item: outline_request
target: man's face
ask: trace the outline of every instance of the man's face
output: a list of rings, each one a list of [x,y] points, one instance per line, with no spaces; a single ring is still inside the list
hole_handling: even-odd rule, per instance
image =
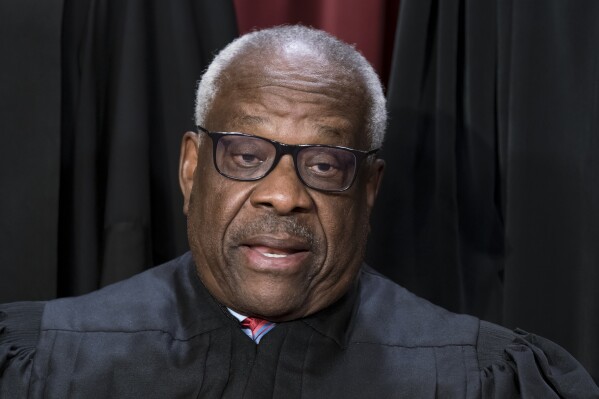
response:
[[[369,216],[382,174],[383,164],[381,160],[362,162],[356,180],[349,190],[339,193],[327,193],[306,187],[298,178],[290,155],[283,156],[274,170],[261,180],[245,182],[232,180],[219,174],[212,164],[212,139],[187,133],[182,144],[181,182],[185,200],[190,245],[200,278],[211,293],[219,302],[240,313],[276,321],[291,320],[311,314],[331,304],[345,293],[355,278],[363,257],[368,230]],[[310,55],[287,54],[260,58],[246,55],[227,70],[228,79],[222,84],[206,119],[205,127],[212,131],[249,133],[288,144],[322,144],[344,146],[364,150],[370,149],[365,131],[365,93],[359,82],[338,72],[328,63]]]

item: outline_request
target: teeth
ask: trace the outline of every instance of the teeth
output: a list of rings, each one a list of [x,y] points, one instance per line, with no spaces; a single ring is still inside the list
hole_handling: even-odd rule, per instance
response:
[[[285,254],[281,254],[267,253],[263,253],[264,256],[274,258],[283,258],[288,256]]]

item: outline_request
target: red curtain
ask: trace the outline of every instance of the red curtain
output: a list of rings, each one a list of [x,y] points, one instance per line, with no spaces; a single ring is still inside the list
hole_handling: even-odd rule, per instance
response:
[[[396,22],[398,13],[399,0],[305,0],[301,1],[293,0],[234,0],[236,10],[239,33],[243,34],[252,30],[276,25],[300,23],[324,30],[347,42],[355,45],[376,69],[385,85],[388,81]]]

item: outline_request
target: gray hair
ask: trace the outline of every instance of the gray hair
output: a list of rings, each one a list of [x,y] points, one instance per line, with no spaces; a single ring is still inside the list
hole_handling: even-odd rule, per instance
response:
[[[206,116],[217,94],[221,76],[230,64],[240,55],[248,50],[263,51],[267,49],[280,48],[282,49],[298,45],[308,46],[329,61],[340,66],[354,76],[361,78],[370,101],[367,118],[367,134],[372,148],[378,148],[382,145],[387,124],[386,102],[382,86],[377,74],[369,63],[354,47],[339,40],[325,32],[299,25],[282,26],[251,32],[236,39],[227,46],[217,55],[209,66],[199,82],[196,98],[195,117],[196,124],[200,125],[204,124]]]

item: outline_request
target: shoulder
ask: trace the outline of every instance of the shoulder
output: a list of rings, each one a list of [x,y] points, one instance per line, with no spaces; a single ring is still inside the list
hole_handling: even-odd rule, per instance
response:
[[[465,361],[478,371],[482,397],[542,397],[599,398],[599,389],[585,369],[564,349],[549,340],[521,330],[513,330],[466,315],[452,313],[417,296],[368,267],[363,267],[360,277],[358,304],[355,319],[355,325],[351,340],[355,343],[367,342],[382,345],[417,349],[421,354],[428,350],[444,347],[467,348]]]
[[[356,316],[356,331],[354,335],[355,340],[363,339],[367,336],[372,337],[369,326],[376,324],[382,340],[387,340],[386,344],[413,347],[419,346],[476,345],[479,325],[479,320],[472,316],[452,313],[426,300],[415,295],[367,266],[360,271],[359,300],[359,309]]]
[[[182,311],[186,310],[185,303],[193,301],[192,297],[197,294],[199,282],[195,281],[191,275],[194,270],[192,256],[188,253],[165,264],[155,267],[128,279],[83,296],[53,300],[46,305],[41,327],[42,331],[55,330],[78,332],[93,332],[97,331],[114,332],[133,332],[147,330],[160,330],[176,332],[181,324]]]
[[[35,356],[36,346],[39,338],[41,318],[45,307],[45,302],[18,302],[0,305],[0,397],[14,398],[25,397],[32,361]]]
[[[520,330],[511,330],[489,322],[481,321],[477,346],[477,353],[481,377],[482,391],[488,396],[495,396],[519,393],[534,397],[554,397],[557,393],[560,397],[573,398],[599,398],[599,389],[588,373],[577,360],[559,345],[545,338]]]

